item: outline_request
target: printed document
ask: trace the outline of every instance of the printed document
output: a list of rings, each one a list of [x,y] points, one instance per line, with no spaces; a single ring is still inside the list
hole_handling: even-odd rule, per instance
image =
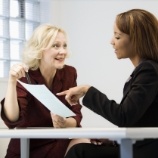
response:
[[[45,85],[39,85],[31,84],[27,84],[18,80],[19,83],[29,92],[35,97],[46,107],[53,113],[59,115],[63,117],[75,116],[75,113],[73,112],[58,99]]]

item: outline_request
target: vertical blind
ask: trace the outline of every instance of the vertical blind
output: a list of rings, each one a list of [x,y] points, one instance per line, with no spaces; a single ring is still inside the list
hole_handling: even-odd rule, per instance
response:
[[[11,66],[19,61],[20,63],[22,50],[25,42],[30,36],[35,28],[40,24],[40,1],[38,0],[0,0],[0,77],[8,77],[9,71]]]

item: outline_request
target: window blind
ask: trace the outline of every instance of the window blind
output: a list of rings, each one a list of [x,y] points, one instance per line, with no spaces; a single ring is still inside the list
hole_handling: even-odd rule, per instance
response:
[[[22,50],[23,49],[25,41],[29,38],[33,31],[40,23],[40,0],[0,0],[0,77],[8,77],[9,71],[11,66],[19,61],[20,63]]]

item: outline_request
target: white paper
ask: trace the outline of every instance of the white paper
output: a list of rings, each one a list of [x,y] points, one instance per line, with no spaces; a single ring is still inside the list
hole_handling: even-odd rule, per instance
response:
[[[75,113],[73,112],[67,107],[52,93],[50,91],[45,85],[41,85],[29,84],[24,83],[18,80],[19,83],[28,91],[35,97],[46,107],[53,113],[59,115],[63,117],[75,116]]]

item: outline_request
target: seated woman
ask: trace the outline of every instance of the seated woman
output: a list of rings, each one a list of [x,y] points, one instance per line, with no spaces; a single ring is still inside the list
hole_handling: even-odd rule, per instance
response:
[[[9,128],[41,127],[67,128],[68,127],[81,127],[80,123],[82,118],[81,110],[81,106],[79,103],[75,106],[72,107],[65,99],[63,96],[57,96],[60,101],[62,102],[77,115],[71,117],[65,118],[52,113],[40,102],[23,87],[17,80],[28,83],[28,81],[25,74],[28,73],[31,83],[36,85],[40,84],[44,84],[54,95],[59,92],[70,88],[76,86],[77,73],[75,68],[71,66],[65,64],[65,60],[68,54],[66,33],[62,29],[48,24],[44,24],[36,28],[31,37],[27,42],[23,54],[23,62],[13,65],[10,70],[9,75],[8,82],[8,86],[5,98],[1,101],[2,107],[1,116],[5,123]],[[63,158],[68,146],[71,141],[70,139],[30,139],[30,158]],[[20,139],[11,139],[7,151],[6,158],[20,158]]]
[[[131,61],[135,68],[134,70],[125,84],[123,91],[123,96],[122,100],[119,104],[112,100],[108,99],[108,97],[97,89],[92,86],[86,85],[75,87],[68,90],[64,92],[59,93],[58,96],[65,95],[68,102],[73,105],[77,103],[80,97],[83,97],[83,104],[87,107],[108,120],[114,124],[120,127],[158,127],[158,21],[156,17],[151,13],[145,10],[139,9],[134,9],[118,14],[115,21],[114,26],[114,34],[111,43],[114,49],[115,49],[115,53],[118,59],[122,59],[127,58]],[[65,158],[120,158],[119,144],[115,145],[109,144],[100,140],[97,146],[93,144],[83,143],[78,144],[73,146],[68,152]],[[137,141],[134,145],[134,158],[158,158],[158,139],[147,139]]]

